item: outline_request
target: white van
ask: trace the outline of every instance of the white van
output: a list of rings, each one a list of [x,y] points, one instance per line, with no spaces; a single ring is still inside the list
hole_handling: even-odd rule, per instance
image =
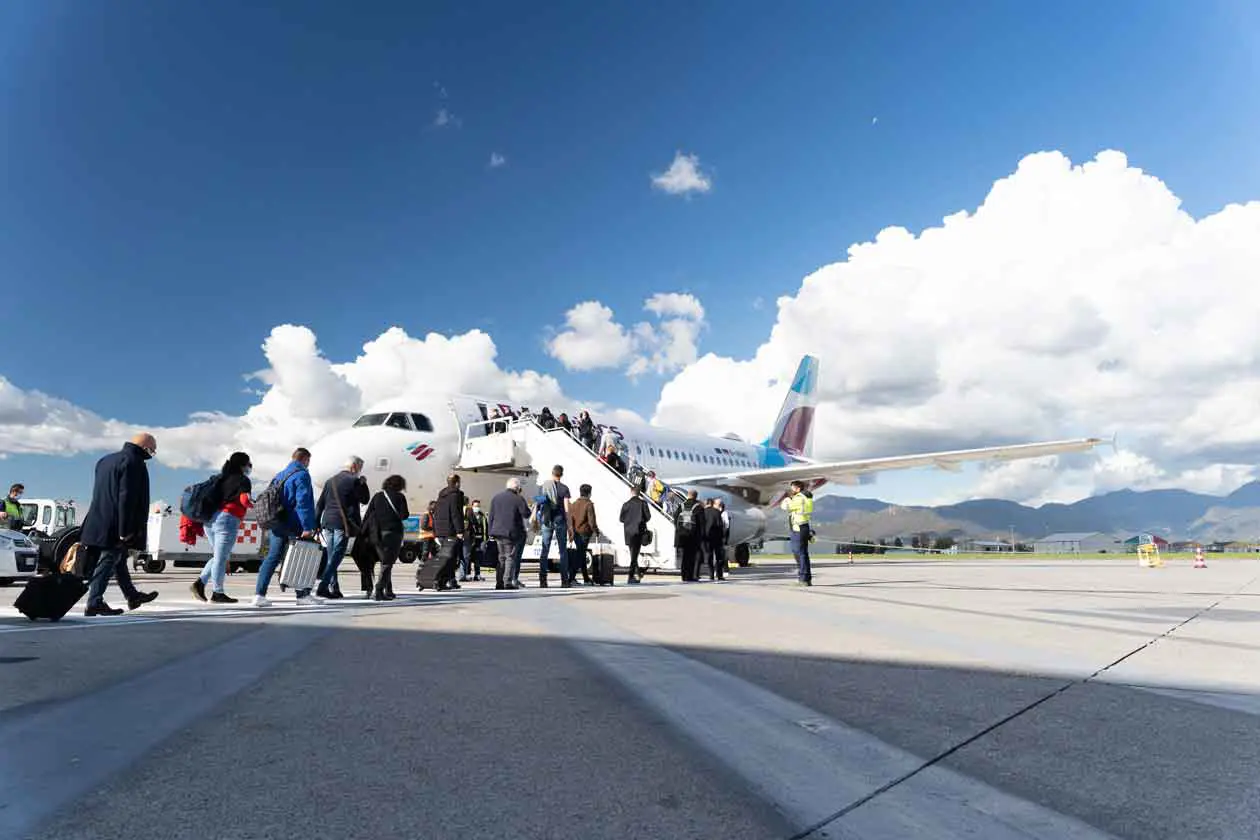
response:
[[[34,577],[37,569],[38,549],[28,537],[16,531],[8,530],[0,530],[0,585],[8,585],[16,581]]]

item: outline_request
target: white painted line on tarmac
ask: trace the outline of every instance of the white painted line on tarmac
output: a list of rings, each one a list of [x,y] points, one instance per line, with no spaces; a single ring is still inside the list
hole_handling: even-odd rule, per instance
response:
[[[897,839],[911,837],[1043,840],[1098,840],[1112,836],[1075,819],[998,790],[945,767],[935,764],[833,821],[838,812],[923,767],[925,760],[740,678],[661,647],[619,627],[600,620],[579,607],[525,603],[511,606],[511,615],[522,616],[562,638],[696,744],[719,760],[803,832],[799,837]]]

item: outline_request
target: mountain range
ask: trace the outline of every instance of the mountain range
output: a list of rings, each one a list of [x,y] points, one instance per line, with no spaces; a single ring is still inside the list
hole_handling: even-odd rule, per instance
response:
[[[814,518],[818,532],[831,536],[862,541],[928,532],[938,536],[1008,539],[1013,529],[1016,538],[1026,542],[1059,532],[1097,532],[1126,536],[1141,532],[1152,533],[1169,540],[1190,539],[1206,541],[1251,540],[1260,537],[1260,480],[1245,485],[1225,497],[1172,489],[1144,491],[1122,490],[1094,496],[1070,504],[1052,503],[1034,507],[999,499],[982,499],[941,506],[898,506],[879,500],[827,495],[815,499]]]

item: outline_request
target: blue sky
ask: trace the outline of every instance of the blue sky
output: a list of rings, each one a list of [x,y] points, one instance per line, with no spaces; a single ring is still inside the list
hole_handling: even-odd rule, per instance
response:
[[[500,365],[556,373],[568,392],[652,414],[662,378],[628,380],[617,371],[565,372],[545,351],[546,332],[578,301],[594,297],[631,319],[653,291],[687,291],[702,299],[708,319],[700,350],[741,358],[751,356],[775,322],[774,299],[797,290],[801,278],[892,223],[917,230],[978,201],[1027,153],[1056,148],[1077,161],[1112,147],[1171,184],[1196,216],[1260,193],[1254,101],[1259,14],[1245,3],[823,3],[551,4],[461,3],[95,3],[14,0],[0,5],[0,252],[7,289],[29,303],[5,306],[2,374],[17,388],[47,392],[107,417],[174,426],[196,410],[242,412],[254,402],[241,376],[265,366],[259,345],[274,325],[289,322],[311,326],[328,357],[345,361],[390,324],[416,334],[486,329],[497,343]],[[33,494],[82,492],[94,455],[63,459],[13,455],[0,472],[23,477]],[[698,155],[715,188],[705,194],[671,197],[649,184],[679,150]],[[920,475],[883,478],[872,491],[889,498],[945,479]],[[455,118],[435,126],[440,108]]]

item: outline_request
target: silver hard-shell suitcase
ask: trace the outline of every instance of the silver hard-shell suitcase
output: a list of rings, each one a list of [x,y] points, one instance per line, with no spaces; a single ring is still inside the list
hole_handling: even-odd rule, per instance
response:
[[[288,545],[280,571],[279,583],[282,591],[291,588],[298,591],[314,589],[318,580],[323,547],[317,541],[297,539]]]

